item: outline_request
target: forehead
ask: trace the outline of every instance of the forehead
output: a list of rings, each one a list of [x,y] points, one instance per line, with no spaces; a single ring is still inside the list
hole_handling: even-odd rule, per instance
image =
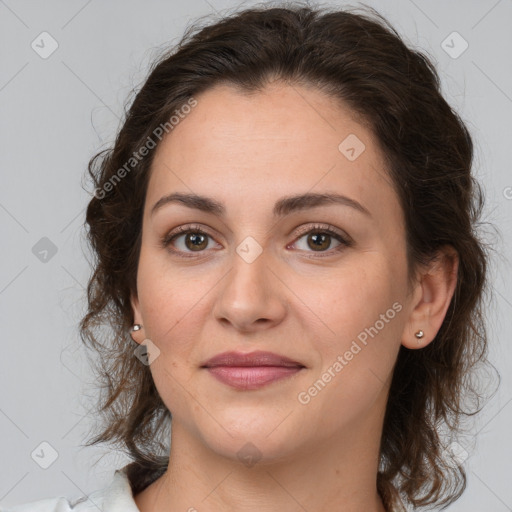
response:
[[[147,208],[151,207],[162,195],[175,191],[213,196],[228,205],[235,202],[246,205],[267,199],[272,206],[276,198],[296,193],[336,191],[352,197],[375,211],[381,203],[396,210],[390,214],[399,215],[397,200],[380,151],[371,131],[361,124],[350,110],[317,89],[273,83],[261,92],[246,94],[229,85],[218,85],[195,97],[197,104],[163,139],[157,148],[147,194]]]

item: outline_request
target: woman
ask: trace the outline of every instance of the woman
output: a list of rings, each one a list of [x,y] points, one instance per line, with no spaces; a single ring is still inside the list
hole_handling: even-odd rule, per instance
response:
[[[408,506],[443,506],[457,500],[465,489],[464,446],[456,442],[462,416],[476,413],[461,408],[467,396],[481,396],[466,376],[488,360],[482,298],[487,285],[488,254],[474,231],[483,207],[482,191],[471,173],[473,142],[463,122],[442,97],[437,73],[426,56],[405,46],[398,34],[378,13],[284,5],[276,8],[247,9],[185,35],[179,46],[158,61],[132,104],[113,148],[92,158],[88,169],[95,185],[86,220],[97,260],[88,288],[89,309],[81,324],[82,339],[101,354],[103,426],[90,444],[109,441],[125,449],[132,462],[116,472],[111,484],[74,503],[59,497],[15,510],[88,510],[156,512],[162,510],[215,511],[396,511]],[[99,342],[105,324],[113,329],[107,345]]]

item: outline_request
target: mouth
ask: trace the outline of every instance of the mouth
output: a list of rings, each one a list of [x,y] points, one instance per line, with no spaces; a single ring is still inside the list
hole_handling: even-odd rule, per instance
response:
[[[306,368],[303,364],[280,355],[268,352],[259,351],[246,354],[238,352],[226,352],[218,355],[212,358],[200,367],[206,369],[210,374],[221,382],[231,387],[242,390],[251,390],[258,389],[273,382],[292,376],[300,372]]]
[[[290,359],[284,356],[269,352],[259,351],[249,353],[233,352],[225,352],[217,355],[205,362],[201,367],[211,368],[220,366],[239,367],[268,367],[266,366],[291,368],[292,367],[305,367],[302,363]]]

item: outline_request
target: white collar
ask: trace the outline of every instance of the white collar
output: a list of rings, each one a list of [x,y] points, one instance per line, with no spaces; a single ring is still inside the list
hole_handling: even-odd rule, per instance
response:
[[[127,466],[115,471],[113,479],[108,486],[93,492],[87,497],[82,498],[73,504],[73,510],[80,512],[101,510],[105,512],[140,512],[135,502],[129,480],[126,471]]]

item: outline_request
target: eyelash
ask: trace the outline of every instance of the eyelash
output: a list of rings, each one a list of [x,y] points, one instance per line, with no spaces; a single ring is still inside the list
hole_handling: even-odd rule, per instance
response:
[[[337,231],[329,225],[317,225],[311,226],[301,227],[293,243],[295,243],[306,234],[327,234],[340,242],[336,248],[325,251],[306,251],[318,254],[312,257],[314,258],[331,256],[334,253],[340,252],[346,248],[353,246],[352,240],[345,238]],[[210,234],[197,225],[186,225],[181,226],[165,236],[161,240],[161,244],[163,248],[168,248],[174,240],[180,236],[190,233],[205,235],[213,239]],[[188,253],[174,249],[167,249],[180,257],[186,258],[195,257],[194,251]],[[200,253],[205,251],[197,251]]]

